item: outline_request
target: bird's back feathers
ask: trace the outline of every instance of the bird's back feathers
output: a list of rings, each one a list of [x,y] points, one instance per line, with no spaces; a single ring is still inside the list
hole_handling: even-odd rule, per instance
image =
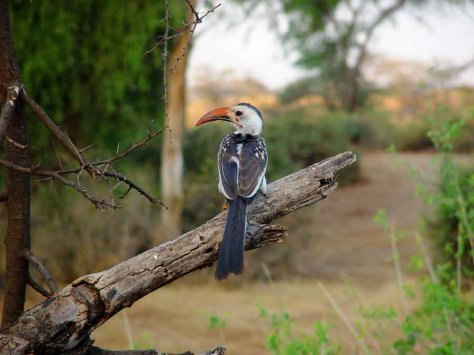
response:
[[[246,198],[251,198],[256,194],[262,182],[266,169],[268,159],[264,139],[258,136],[243,135],[231,133],[223,139],[219,153],[218,160],[219,177],[224,195],[230,200],[234,199],[238,196]]]

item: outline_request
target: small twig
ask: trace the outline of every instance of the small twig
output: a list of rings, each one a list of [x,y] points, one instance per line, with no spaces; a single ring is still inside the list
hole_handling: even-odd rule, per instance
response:
[[[415,236],[418,243],[419,243],[424,259],[424,261],[431,279],[434,284],[439,284],[439,280],[435,272],[433,265],[433,263],[427,249],[422,236],[419,232],[416,232]]]
[[[53,295],[53,293],[48,291],[42,287],[40,283],[38,283],[29,273],[28,278],[28,283],[32,288],[45,297],[48,298]]]
[[[182,50],[182,55],[175,59],[175,62],[171,68],[167,69],[170,76],[176,68],[182,58],[188,53],[187,49],[191,46],[191,42],[197,27],[197,25],[201,23],[205,17],[214,12],[217,8],[221,6],[221,2],[205,12],[201,17],[199,15],[195,8],[192,4],[190,0],[186,0],[190,10],[194,16],[195,20],[187,25],[183,26],[185,28],[191,26],[191,28],[189,31],[189,39],[186,44]],[[182,31],[181,35],[182,35],[187,31]]]
[[[0,164],[10,169],[21,173],[38,176],[48,177],[53,178],[58,180],[65,185],[72,187],[87,199],[94,204],[95,208],[103,209],[108,207],[115,209],[120,207],[116,206],[113,202],[109,202],[105,200],[97,198],[88,193],[87,189],[79,184],[65,178],[59,173],[54,171],[49,171],[38,169],[38,166],[33,166],[32,168],[28,168],[17,165],[5,160],[0,160]]]
[[[125,193],[121,196],[120,195],[120,199],[124,199],[130,191],[132,188],[130,185],[129,187]]]
[[[20,84],[16,84],[9,87],[8,89],[6,101],[4,105],[0,114],[0,143],[3,139],[6,131],[11,117],[13,114],[16,104],[17,99],[20,92]]]
[[[7,136],[4,136],[5,140],[5,141],[19,149],[24,150],[28,148],[28,146],[26,145],[21,144],[13,140]]]
[[[161,128],[155,131],[150,131],[148,132],[146,137],[140,141],[134,144],[133,144],[123,152],[114,156],[111,158],[97,162],[96,162],[91,165],[96,166],[97,166],[105,164],[111,164],[118,160],[122,159],[123,158],[138,148],[141,147],[145,146],[149,141],[157,136],[163,132],[164,128],[164,127]]]
[[[392,258],[394,265],[398,285],[399,285],[401,301],[404,312],[406,316],[408,313],[408,305],[406,297],[406,287],[400,262],[400,254],[397,245],[395,227],[392,222],[390,225],[390,230],[389,235],[391,244],[392,254]]]
[[[0,191],[0,202],[4,202],[8,200],[8,193],[5,189],[4,191]]]
[[[74,144],[67,134],[60,129],[56,124],[48,115],[39,104],[38,104],[30,97],[25,88],[22,88],[21,92],[21,96],[30,109],[32,110],[36,117],[40,119],[43,123],[51,132],[54,138],[65,147],[67,151],[71,154],[73,158],[79,162],[81,166],[85,168],[91,176],[95,176],[95,171],[88,163],[86,158],[81,152]]]
[[[184,24],[181,27],[177,32],[171,35],[165,33],[165,34],[157,37],[157,41],[153,47],[146,51],[143,55],[144,57],[150,54],[157,49],[162,45],[171,40],[181,36],[190,31],[192,36],[196,29],[197,25],[201,23],[203,19],[213,12],[223,4],[220,3],[207,10],[201,17],[195,9],[195,7],[190,4],[190,1],[186,0],[187,3],[190,8],[190,10],[193,14],[195,16],[195,20]]]
[[[102,173],[102,175],[107,177],[111,177],[117,180],[126,183],[129,187],[129,191],[130,189],[134,189],[136,190],[145,197],[151,202],[155,204],[159,204],[168,209],[168,208],[164,203],[157,199],[152,196],[137,185],[126,177],[116,172],[110,171],[106,171]],[[127,191],[124,196],[129,192]]]
[[[44,264],[28,249],[23,249],[19,254],[26,259],[39,273],[50,289],[51,293],[54,293],[58,291],[57,285],[49,272]]]

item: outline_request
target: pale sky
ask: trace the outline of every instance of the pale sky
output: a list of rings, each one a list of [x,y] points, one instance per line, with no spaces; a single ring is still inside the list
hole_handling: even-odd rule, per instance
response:
[[[231,68],[241,77],[249,76],[254,77],[272,89],[278,89],[304,75],[302,71],[292,64],[297,53],[287,53],[275,34],[270,30],[265,19],[252,19],[241,25],[236,23],[231,29],[223,18],[232,12],[232,4],[225,0],[221,0],[223,5],[205,19],[196,32],[198,36],[193,47],[188,74],[191,84],[196,76],[196,72],[204,66],[220,71]],[[402,10],[395,16],[394,21],[388,21],[379,27],[370,46],[370,52],[400,59],[421,61],[429,65],[446,63],[451,64],[460,64],[474,57],[474,6],[459,7],[446,7],[442,11],[432,6],[423,10]],[[460,77],[459,83],[474,85],[474,66]],[[421,16],[423,21],[419,21],[413,14]]]

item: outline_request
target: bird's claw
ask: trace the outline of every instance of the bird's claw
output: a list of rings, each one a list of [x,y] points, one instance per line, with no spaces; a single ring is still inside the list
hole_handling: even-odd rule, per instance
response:
[[[226,200],[223,205],[222,207],[222,211],[226,211],[229,207],[229,204],[227,200]]]

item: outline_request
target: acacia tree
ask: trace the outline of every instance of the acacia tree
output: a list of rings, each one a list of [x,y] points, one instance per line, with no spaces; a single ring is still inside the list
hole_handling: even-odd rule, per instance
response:
[[[296,2],[284,0],[283,11],[288,14],[289,24],[288,29],[284,34],[284,39],[299,52],[298,64],[313,71],[313,80],[318,83],[317,89],[323,96],[328,107],[341,107],[349,112],[353,111],[364,102],[360,90],[364,80],[362,70],[367,58],[368,47],[377,29],[408,2],[403,0],[382,1],[378,0],[370,2],[357,0],[348,0],[330,1],[332,11],[328,11],[322,23],[320,17],[315,17],[313,12],[307,10],[309,1]],[[315,31],[315,25],[319,26],[320,30]]]

